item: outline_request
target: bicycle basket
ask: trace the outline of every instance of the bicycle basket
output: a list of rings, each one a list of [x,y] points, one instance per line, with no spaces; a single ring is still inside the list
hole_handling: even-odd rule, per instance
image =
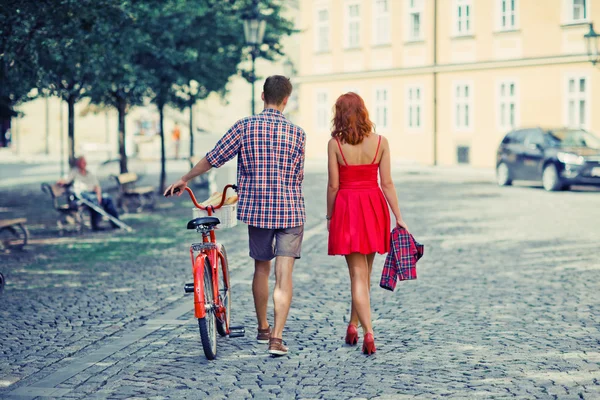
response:
[[[238,223],[237,216],[237,203],[229,205],[225,205],[215,211],[212,216],[219,218],[220,222],[218,228],[222,229],[226,229],[235,227]],[[197,218],[204,217],[208,216],[208,212],[197,208],[193,208],[193,218]]]

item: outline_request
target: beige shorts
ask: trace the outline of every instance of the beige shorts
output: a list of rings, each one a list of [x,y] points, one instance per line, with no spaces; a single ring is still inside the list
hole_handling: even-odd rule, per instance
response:
[[[301,255],[301,248],[304,230],[304,225],[290,228],[278,229],[268,229],[255,227],[248,225],[250,257],[256,260],[263,261],[271,260],[277,256],[283,256],[292,257],[299,259]]]

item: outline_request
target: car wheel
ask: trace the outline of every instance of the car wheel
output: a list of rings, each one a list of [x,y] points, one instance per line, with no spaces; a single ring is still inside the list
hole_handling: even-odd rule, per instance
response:
[[[557,169],[554,164],[548,164],[543,171],[542,181],[544,189],[548,191],[557,191],[562,189],[563,185],[559,177]]]
[[[512,184],[512,180],[509,168],[507,164],[503,162],[499,164],[497,168],[496,173],[497,182],[499,186],[507,186]]]

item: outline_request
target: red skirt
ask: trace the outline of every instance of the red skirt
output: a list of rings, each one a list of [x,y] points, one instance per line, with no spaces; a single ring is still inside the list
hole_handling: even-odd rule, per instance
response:
[[[353,253],[369,254],[373,253],[386,254],[390,248],[390,215],[388,205],[382,192],[377,183],[366,185],[353,185],[347,188],[341,187],[337,194],[330,222],[328,250],[328,255],[347,255]]]

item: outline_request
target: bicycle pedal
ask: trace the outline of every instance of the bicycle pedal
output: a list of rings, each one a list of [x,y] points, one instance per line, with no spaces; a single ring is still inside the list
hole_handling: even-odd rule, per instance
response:
[[[230,326],[230,331],[229,336],[230,338],[243,337],[245,336],[245,327],[243,326]]]
[[[186,283],[184,286],[184,292],[187,293],[193,293],[194,291],[194,284],[192,283]]]

